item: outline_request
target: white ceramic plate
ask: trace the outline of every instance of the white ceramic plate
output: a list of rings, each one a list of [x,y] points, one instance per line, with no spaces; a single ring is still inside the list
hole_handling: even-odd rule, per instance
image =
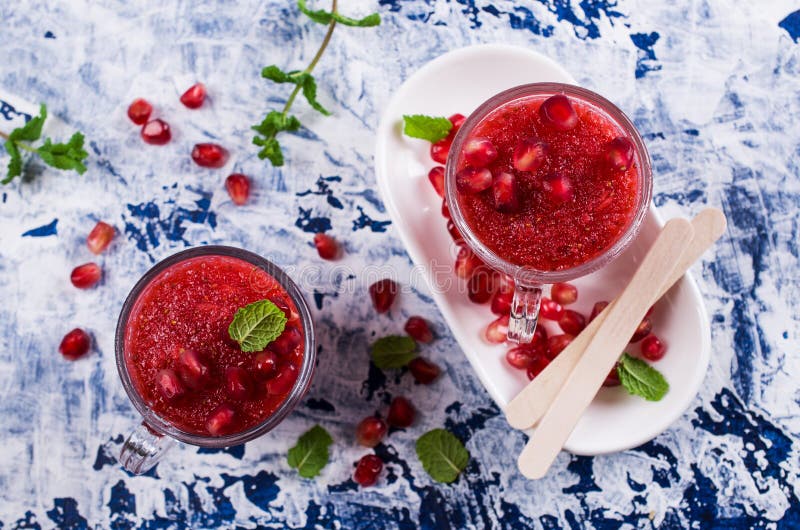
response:
[[[486,389],[502,409],[528,383],[524,372],[510,367],[503,359],[508,346],[490,344],[483,339],[483,329],[494,318],[487,305],[476,305],[468,301],[463,286],[452,273],[441,274],[441,266],[451,266],[454,260],[453,245],[440,212],[441,202],[428,181],[427,173],[434,164],[429,157],[429,143],[401,136],[402,114],[450,115],[457,112],[467,115],[493,94],[520,84],[545,81],[575,83],[574,79],[560,66],[542,55],[525,49],[503,45],[480,45],[456,50],[431,61],[408,79],[397,91],[383,114],[378,131],[376,158],[377,181],[383,200],[412,260],[422,270],[430,291],[455,337]],[[583,455],[605,454],[635,447],[657,436],[684,412],[695,396],[707,369],[710,352],[710,328],[707,314],[695,282],[688,274],[659,302],[653,315],[655,332],[668,344],[667,356],[655,364],[672,386],[664,399],[655,403],[628,394],[620,387],[602,389],[576,427],[565,447],[570,452]],[[614,262],[600,271],[575,281],[579,291],[579,300],[572,308],[588,316],[595,301],[612,299],[619,294],[663,223],[652,206],[637,240]],[[545,322],[549,333],[560,333],[552,322]],[[450,288],[442,288],[443,277],[455,282]],[[633,345],[628,351],[638,354],[638,345]]]

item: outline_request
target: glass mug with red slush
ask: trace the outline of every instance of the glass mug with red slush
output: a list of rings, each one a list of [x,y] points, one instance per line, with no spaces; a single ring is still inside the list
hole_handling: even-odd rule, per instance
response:
[[[249,441],[271,430],[296,406],[310,385],[315,364],[316,351],[313,325],[308,307],[298,287],[280,268],[255,254],[231,247],[205,246],[180,252],[158,263],[139,280],[125,301],[117,326],[115,347],[117,368],[126,392],[143,419],[142,424],[126,440],[120,455],[121,464],[132,473],[144,473],[156,464],[175,440],[194,445],[213,448],[233,446]],[[246,352],[229,336],[228,328],[238,309],[267,298],[285,314],[286,322],[282,333],[261,352]]]
[[[491,269],[506,275],[515,281],[507,339],[517,342],[531,342],[538,317],[543,285],[573,280],[601,268],[620,254],[634,239],[648,208],[653,187],[649,154],[634,124],[608,100],[586,89],[560,83],[537,83],[514,87],[489,99],[467,118],[454,137],[446,162],[446,199],[453,222],[469,248]]]

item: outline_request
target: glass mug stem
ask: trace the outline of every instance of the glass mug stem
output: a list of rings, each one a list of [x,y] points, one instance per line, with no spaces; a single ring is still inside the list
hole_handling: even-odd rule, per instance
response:
[[[524,272],[520,271],[515,276],[515,288],[512,302],[507,336],[509,341],[520,343],[530,343],[533,338],[538,318],[542,293],[542,284],[525,278]]]
[[[158,463],[166,452],[175,444],[175,440],[168,436],[157,434],[143,422],[135,429],[131,433],[125,442],[121,450],[119,460],[122,466],[127,470],[137,475],[145,473]]]

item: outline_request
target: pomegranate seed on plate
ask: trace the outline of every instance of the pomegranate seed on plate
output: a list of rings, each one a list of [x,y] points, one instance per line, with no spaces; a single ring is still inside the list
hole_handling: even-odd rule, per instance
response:
[[[228,151],[223,147],[214,143],[200,143],[195,145],[192,151],[191,156],[196,164],[203,167],[214,168],[219,168],[225,165],[228,159],[229,155]]]
[[[225,185],[226,189],[233,203],[237,205],[244,205],[248,200],[250,193],[250,183],[249,179],[246,175],[238,173],[233,173],[226,178]]]
[[[542,355],[534,355],[531,362],[528,366],[526,374],[529,380],[533,380],[537,376],[547,367],[550,361],[546,356]]]
[[[435,166],[429,171],[428,176],[430,182],[438,195],[443,198],[445,194],[445,168],[441,166]]]
[[[278,361],[277,355],[270,351],[263,351],[256,354],[253,359],[253,369],[256,375],[262,378],[267,378],[273,375],[277,367]]]
[[[406,323],[404,328],[407,334],[412,337],[416,341],[422,343],[430,343],[433,339],[433,335],[426,320],[418,316],[411,316]]]
[[[571,304],[577,301],[578,295],[578,291],[576,287],[569,283],[554,283],[551,288],[551,299],[563,306]]]
[[[630,341],[632,343],[638,342],[646,337],[652,330],[652,321],[648,317],[644,317],[636,329]]]
[[[277,374],[266,382],[266,390],[269,395],[280,395],[288,393],[293,387],[297,379],[299,372],[295,365],[290,363],[286,363],[279,370]]]
[[[507,172],[501,172],[494,177],[492,185],[493,191],[495,209],[501,213],[510,214],[515,213],[519,210],[518,189],[516,177],[512,174]]]
[[[430,384],[438,377],[441,371],[438,365],[421,357],[417,357],[408,364],[409,369],[412,375],[417,382],[423,384]]]
[[[96,263],[90,262],[77,267],[72,271],[70,279],[72,284],[76,287],[82,289],[86,289],[95,285],[101,279],[101,269]]]
[[[456,183],[458,191],[462,193],[477,194],[491,187],[493,182],[492,172],[484,168],[479,169],[468,167],[458,172],[456,176]]]
[[[447,225],[447,229],[452,238],[454,242],[459,243],[463,241],[463,237],[460,233],[455,225],[452,220],[448,220]]]
[[[557,94],[545,100],[538,111],[543,122],[562,132],[572,130],[578,123],[578,117],[568,98],[562,94]]]
[[[180,396],[185,392],[185,388],[175,371],[168,369],[163,369],[156,374],[156,382],[159,390],[163,397],[168,400],[174,399]]]
[[[87,238],[87,245],[90,251],[96,255],[102,253],[110,244],[115,234],[115,228],[109,224],[102,221],[99,221],[91,231]]]
[[[373,283],[369,288],[369,293],[376,312],[380,314],[388,312],[392,305],[396,297],[398,290],[397,283],[390,279],[385,278]]]
[[[513,297],[513,287],[511,291],[498,288],[492,299],[491,308],[492,313],[499,315],[506,315],[510,314]]]
[[[206,423],[206,430],[213,436],[218,436],[231,431],[233,426],[236,414],[233,408],[228,403],[223,403],[211,412]]]
[[[543,326],[537,322],[532,340],[530,345],[536,346],[540,346],[546,350],[547,346],[548,336],[546,331]]]
[[[666,347],[662,341],[653,334],[650,334],[641,341],[640,348],[642,356],[651,361],[657,361],[663,358],[666,352]]]
[[[203,104],[206,94],[205,86],[201,83],[196,83],[184,92],[180,99],[180,100],[187,108],[194,109],[199,108]]]
[[[485,168],[498,157],[498,153],[491,141],[485,138],[470,138],[464,144],[463,151],[463,155],[467,164],[476,168]]]
[[[453,126],[450,133],[450,136],[454,136],[454,133],[458,131],[463,124],[467,117],[459,113],[457,113],[452,115],[448,118],[452,125]]]
[[[547,144],[543,142],[533,139],[524,139],[515,148],[513,154],[513,164],[514,168],[520,171],[534,171],[542,166],[546,158],[547,150]]]
[[[564,308],[558,303],[546,297],[542,297],[541,302],[539,316],[544,319],[558,321],[563,316]]]
[[[128,106],[127,114],[130,120],[137,125],[142,125],[147,122],[152,111],[152,105],[146,100],[141,98],[137,98]]]
[[[634,147],[630,140],[624,137],[617,137],[607,145],[605,153],[605,159],[609,166],[616,171],[623,172],[630,168],[634,158]]]
[[[444,218],[449,220],[451,219],[451,215],[446,200],[443,200],[441,209],[441,213]]]
[[[611,370],[604,381],[602,386],[607,387],[612,387],[619,386],[621,383],[618,375],[617,364]]]
[[[314,235],[314,244],[321,258],[327,260],[335,260],[339,252],[339,247],[335,239],[321,232]]]
[[[502,315],[490,323],[486,328],[484,332],[484,338],[490,343],[497,344],[506,343],[509,323],[509,315]]]
[[[236,366],[229,366],[225,372],[225,390],[230,397],[237,400],[244,400],[248,398],[252,389],[250,378],[248,372],[243,368]]]
[[[179,353],[177,371],[184,383],[191,388],[196,389],[206,386],[209,382],[211,377],[210,368],[205,358],[195,350],[189,349],[184,349]]]
[[[404,428],[408,427],[413,423],[415,416],[415,411],[410,401],[403,397],[399,396],[392,399],[387,416],[387,422],[390,426],[398,428]]]
[[[477,268],[483,265],[483,262],[466,246],[461,246],[461,247],[457,256],[454,268],[456,275],[460,278],[465,279],[469,279]]]
[[[565,334],[550,336],[547,341],[547,357],[552,359],[558,356],[574,339],[573,335]]]
[[[528,345],[519,345],[509,349],[506,353],[506,361],[513,367],[518,369],[525,370],[533,363],[533,357],[537,355],[536,350]]]
[[[559,173],[554,173],[545,177],[543,181],[543,188],[547,195],[553,203],[560,204],[571,201],[574,195],[573,187],[569,178]]]
[[[562,330],[569,335],[577,336],[586,326],[586,318],[581,314],[572,310],[566,309],[558,322]]]
[[[59,347],[59,351],[66,359],[75,360],[87,354],[91,345],[91,338],[85,331],[79,328],[75,328],[65,335],[62,340]]]
[[[440,164],[446,164],[452,140],[449,135],[447,138],[431,144],[430,151],[430,155],[432,159],[436,162]]]
[[[368,487],[375,484],[383,468],[383,462],[378,456],[370,454],[364,456],[359,460],[353,475],[353,480],[362,487]]]
[[[477,304],[483,304],[491,300],[493,293],[494,280],[492,271],[486,267],[479,267],[472,275],[469,279],[467,286],[469,300]]]
[[[143,140],[147,143],[153,145],[163,145],[169,142],[171,138],[171,133],[169,124],[160,119],[155,119],[147,122],[142,128],[140,134]]]
[[[293,352],[303,341],[303,337],[298,328],[294,326],[289,326],[287,325],[281,335],[272,342],[267,345],[268,350],[275,353],[279,356],[286,356]]]
[[[591,312],[588,322],[593,321],[610,303],[606,301],[600,301],[595,303]]]
[[[363,446],[372,448],[379,444],[387,433],[388,427],[385,421],[375,416],[368,416],[359,423],[356,429],[356,437],[359,444]]]

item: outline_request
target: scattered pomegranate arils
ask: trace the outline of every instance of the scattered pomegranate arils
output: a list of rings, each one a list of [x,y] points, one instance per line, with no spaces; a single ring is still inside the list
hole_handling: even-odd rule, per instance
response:
[[[606,301],[600,301],[595,303],[591,312],[588,322],[592,322],[610,303]]]
[[[533,363],[533,359],[536,354],[535,350],[527,345],[520,345],[509,349],[506,353],[506,361],[513,367],[518,369],[525,370]]]
[[[188,108],[193,109],[199,108],[204,102],[206,95],[206,91],[205,86],[201,83],[196,83],[184,92],[180,99],[181,103]]]
[[[91,338],[85,331],[79,328],[75,328],[66,334],[60,343],[59,350],[63,357],[69,360],[75,360],[82,357],[88,353],[91,345]]]
[[[618,386],[621,384],[618,373],[617,366],[616,364],[611,370],[604,381],[602,386],[607,387],[613,387]]]
[[[280,368],[276,376],[266,382],[266,390],[269,395],[280,395],[287,394],[293,387],[298,377],[299,373],[298,369],[292,363],[287,363]]]
[[[547,347],[548,336],[546,331],[543,326],[542,326],[537,323],[532,340],[530,346],[543,347],[546,351]]]
[[[640,350],[642,356],[651,361],[657,361],[663,358],[666,352],[666,347],[662,341],[656,336],[652,334],[650,334],[641,341]]]
[[[581,314],[572,310],[566,309],[558,322],[562,330],[569,335],[577,336],[586,326],[586,318]]]
[[[255,355],[253,359],[253,371],[258,377],[265,378],[272,376],[275,372],[277,367],[278,361],[277,355],[270,351],[262,351]]]
[[[543,181],[543,188],[547,195],[553,203],[560,204],[571,201],[574,196],[574,192],[572,184],[569,178],[559,173],[554,173],[545,177]]]
[[[524,139],[515,148],[513,154],[513,167],[519,171],[527,171],[531,172],[536,170],[543,165],[546,159],[547,151],[547,144],[541,141],[533,139]]]
[[[303,341],[303,336],[297,327],[287,325],[281,335],[267,346],[268,350],[280,356],[286,356],[293,352]]]
[[[546,356],[542,355],[534,355],[530,364],[529,364],[527,368],[526,374],[529,380],[533,380],[537,376],[547,367],[550,361]]]
[[[393,398],[387,416],[387,423],[391,426],[397,428],[404,428],[409,427],[413,423],[415,416],[415,409],[408,399],[400,396]]]
[[[213,410],[206,421],[206,430],[213,436],[218,436],[232,431],[233,426],[236,415],[235,411],[232,406],[226,403],[223,403]]]
[[[477,168],[468,167],[458,172],[456,176],[456,183],[458,191],[462,193],[475,194],[479,193],[491,187],[493,182],[492,172],[484,168],[479,169]]]
[[[388,312],[394,301],[398,292],[398,287],[397,283],[390,279],[385,278],[373,283],[369,288],[369,293],[374,307],[377,313],[382,314]]]
[[[464,143],[463,154],[465,160],[467,164],[476,168],[485,168],[498,157],[498,153],[491,141],[485,138],[470,138]]]
[[[375,416],[368,416],[359,423],[356,429],[356,437],[359,444],[366,447],[372,448],[379,444],[385,436],[388,430],[388,427],[385,421]]]
[[[552,96],[544,101],[539,110],[539,114],[543,122],[562,132],[568,131],[574,128],[578,123],[578,117],[568,98],[562,94],[558,94]]]
[[[446,200],[442,202],[441,212],[442,216],[446,219],[451,220],[451,215]]]
[[[539,316],[544,319],[558,321],[564,315],[564,308],[558,303],[546,297],[542,297],[541,302]]]
[[[451,137],[455,135],[453,134],[458,131],[463,124],[467,117],[459,113],[457,113],[452,115],[447,119],[451,122],[453,126],[449,134]]]
[[[494,177],[492,186],[494,199],[494,206],[497,211],[507,214],[512,214],[518,212],[520,208],[518,187],[516,178],[513,174],[506,172],[501,172]]]
[[[92,287],[100,280],[102,273],[101,268],[95,263],[91,262],[79,266],[73,269],[70,278],[73,285],[78,288],[85,289]]]
[[[452,238],[454,242],[459,243],[463,241],[463,237],[455,225],[452,220],[448,220],[447,225],[447,229]]]
[[[219,168],[225,165],[228,159],[229,155],[228,151],[223,147],[214,143],[200,143],[195,145],[192,151],[191,156],[196,164],[203,167],[214,168]]]
[[[115,228],[109,224],[102,221],[99,221],[91,231],[87,238],[87,246],[92,253],[97,255],[103,252],[110,244],[115,234]]]
[[[463,279],[470,279],[477,268],[483,265],[483,263],[467,246],[462,246],[457,256],[454,268],[457,276]]]
[[[320,232],[314,235],[314,244],[321,258],[327,260],[334,260],[338,257],[339,251],[339,247],[335,239],[330,236]]]
[[[205,358],[195,350],[189,349],[183,349],[180,353],[178,359],[177,371],[184,383],[191,388],[196,389],[206,386],[210,380],[210,368]]]
[[[226,189],[233,203],[237,205],[244,205],[249,198],[250,192],[250,183],[249,179],[246,175],[239,173],[233,173],[226,178],[225,185]]]
[[[630,140],[624,137],[617,137],[610,142],[606,147],[604,156],[609,167],[619,172],[623,172],[630,168],[634,159],[634,147]]]
[[[127,112],[128,117],[135,125],[144,125],[148,120],[152,111],[152,105],[146,100],[141,98],[137,98],[129,105]]]
[[[452,139],[449,135],[447,138],[431,144],[430,151],[430,155],[432,159],[436,162],[440,164],[446,164],[449,152],[451,145]]]
[[[358,462],[352,479],[362,487],[368,487],[374,485],[377,481],[380,474],[383,468],[383,462],[378,456],[370,454],[362,457]]]
[[[225,390],[230,397],[237,400],[244,400],[248,398],[252,390],[252,384],[248,372],[244,369],[240,367],[230,366],[225,370]]]
[[[547,357],[550,359],[557,357],[574,339],[573,335],[565,334],[550,336],[547,341]]]
[[[554,283],[551,288],[551,299],[563,306],[569,305],[577,301],[578,297],[578,291],[576,287],[569,283]]]
[[[487,267],[479,267],[468,280],[467,288],[469,300],[477,304],[483,304],[490,301],[492,297],[494,284],[493,272]]]
[[[652,330],[652,322],[649,317],[645,317],[640,323],[636,329],[630,341],[632,343],[640,341],[650,334]]]
[[[417,316],[411,316],[406,323],[404,329],[408,335],[418,342],[423,343],[430,343],[433,339],[433,334],[431,331],[427,321],[421,317]]]
[[[163,397],[168,400],[172,400],[184,394],[185,388],[176,372],[170,369],[163,369],[156,374],[156,383],[159,390]]]
[[[511,306],[513,298],[513,291],[509,292],[499,289],[498,289],[492,297],[491,308],[492,313],[499,315],[509,315],[511,310]]]
[[[430,361],[422,357],[417,357],[408,363],[408,367],[412,375],[417,382],[421,384],[430,384],[438,377],[441,372],[439,366]]]
[[[506,342],[510,317],[507,315],[502,315],[490,323],[485,330],[484,335],[485,339],[490,343],[499,344]]]
[[[143,140],[147,143],[153,145],[163,145],[167,143],[171,140],[171,133],[169,124],[160,119],[155,119],[147,122],[142,128],[140,134]]]
[[[445,194],[445,168],[441,166],[435,166],[429,171],[428,176],[430,182],[433,187],[438,195],[443,198]]]

